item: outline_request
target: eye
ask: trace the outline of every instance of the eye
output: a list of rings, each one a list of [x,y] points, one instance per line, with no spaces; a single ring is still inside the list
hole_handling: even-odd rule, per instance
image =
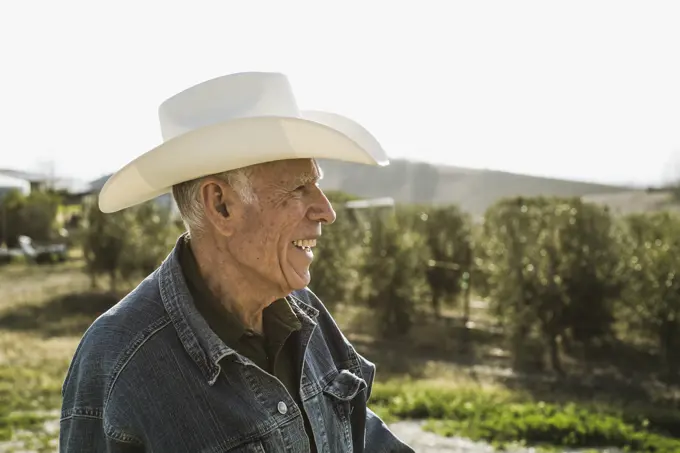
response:
[[[304,191],[306,189],[306,185],[301,185],[299,186],[295,189],[293,190],[298,191]]]

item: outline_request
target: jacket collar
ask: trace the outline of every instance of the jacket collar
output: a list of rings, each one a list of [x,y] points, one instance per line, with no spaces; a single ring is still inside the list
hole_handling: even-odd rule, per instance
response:
[[[196,308],[183,274],[179,257],[179,247],[186,238],[182,234],[171,252],[161,265],[159,269],[159,283],[162,302],[185,350],[196,364],[210,385],[215,383],[221,371],[220,361],[227,356],[234,355],[241,361],[241,356],[233,349],[225,344],[212,330]],[[303,330],[311,331],[316,325],[316,321],[319,311],[305,302],[293,292],[287,297],[292,309],[301,321]]]

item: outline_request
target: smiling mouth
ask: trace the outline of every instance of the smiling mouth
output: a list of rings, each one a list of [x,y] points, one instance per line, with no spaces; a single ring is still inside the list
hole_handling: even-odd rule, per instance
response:
[[[312,248],[316,246],[316,239],[302,239],[304,240],[300,240],[292,241],[292,244],[297,248],[306,251],[311,251]]]

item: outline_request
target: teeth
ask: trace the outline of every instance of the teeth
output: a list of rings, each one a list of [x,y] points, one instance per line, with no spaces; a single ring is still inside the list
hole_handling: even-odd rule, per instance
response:
[[[316,240],[314,239],[309,239],[307,240],[299,240],[293,241],[293,244],[298,247],[304,248],[308,248],[315,247],[316,245]]]

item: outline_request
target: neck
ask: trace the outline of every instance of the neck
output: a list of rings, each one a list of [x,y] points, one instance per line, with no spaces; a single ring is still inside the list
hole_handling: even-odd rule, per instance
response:
[[[262,313],[264,309],[281,296],[274,291],[261,290],[270,286],[240,266],[228,250],[221,243],[210,238],[191,237],[190,246],[197,263],[201,275],[209,289],[225,308],[236,316],[246,328],[262,334]]]

